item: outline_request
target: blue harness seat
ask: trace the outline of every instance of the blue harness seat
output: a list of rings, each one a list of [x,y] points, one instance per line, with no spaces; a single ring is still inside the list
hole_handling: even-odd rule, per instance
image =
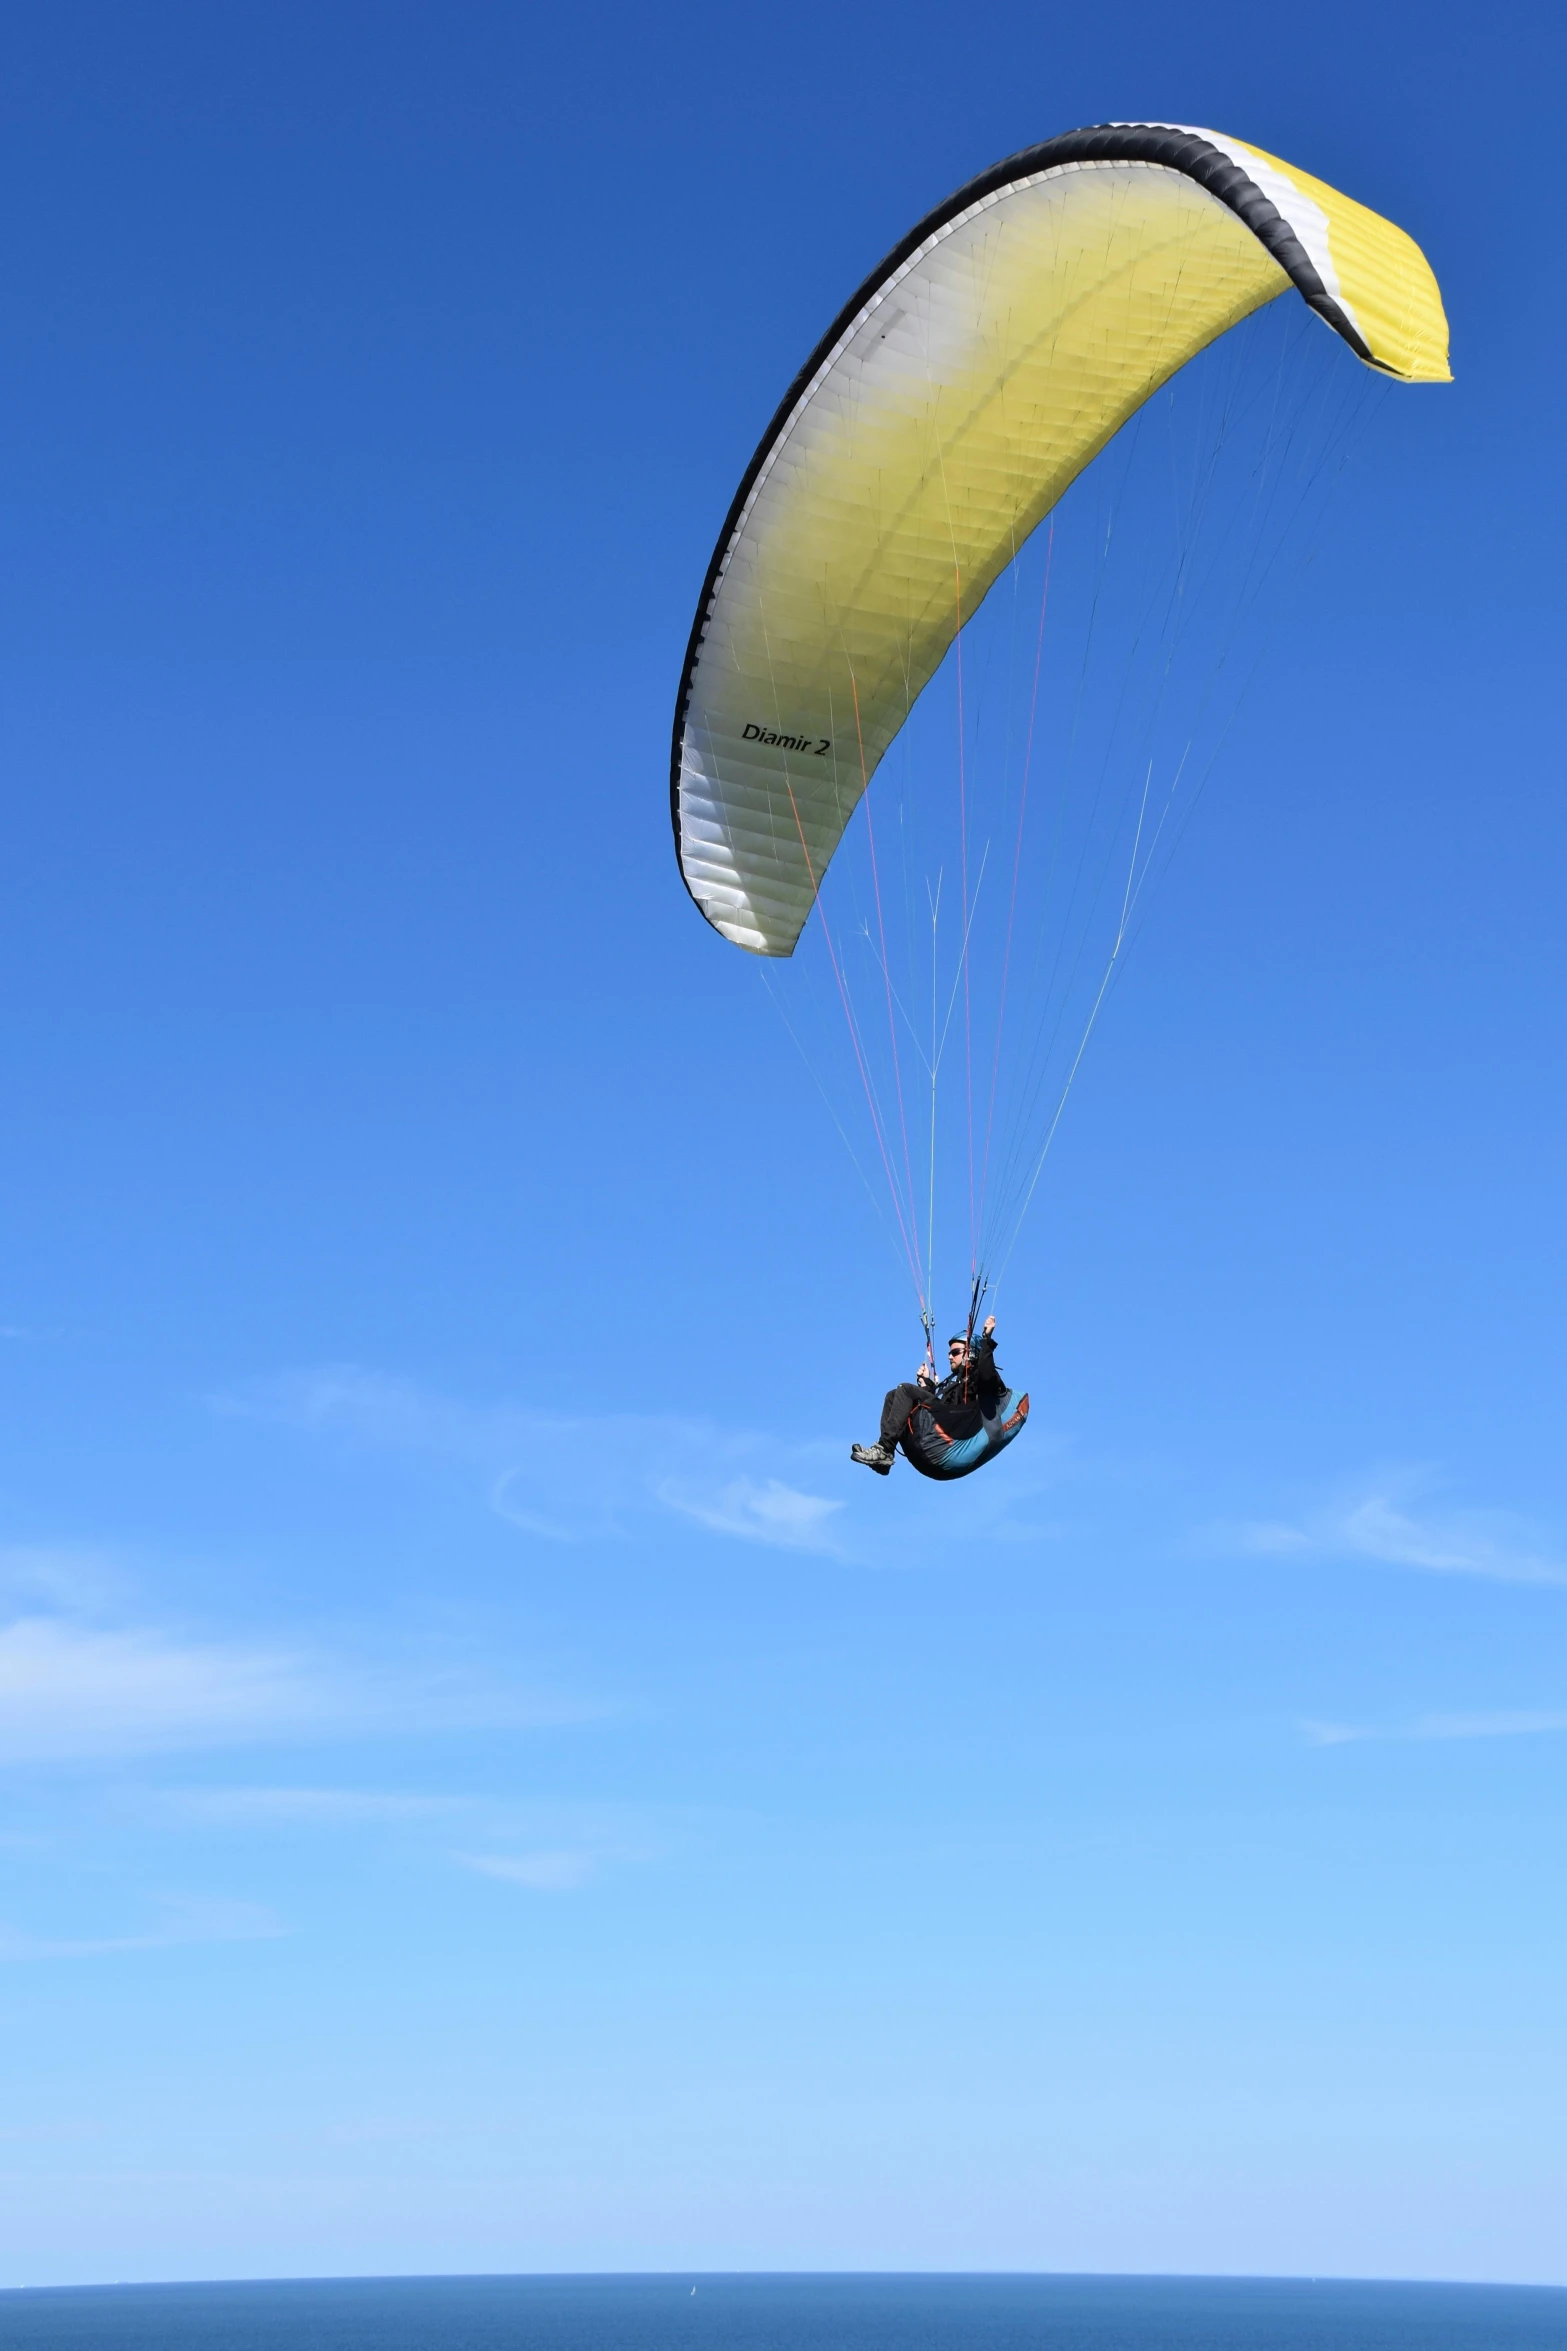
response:
[[[912,1412],[900,1440],[902,1450],[915,1471],[938,1482],[961,1478],[980,1468],[1013,1441],[1026,1424],[1030,1407],[1028,1393],[1016,1400],[1012,1390],[1004,1390],[998,1400],[993,1414],[983,1419],[981,1428],[972,1435],[948,1440],[941,1429],[936,1410],[922,1405]]]

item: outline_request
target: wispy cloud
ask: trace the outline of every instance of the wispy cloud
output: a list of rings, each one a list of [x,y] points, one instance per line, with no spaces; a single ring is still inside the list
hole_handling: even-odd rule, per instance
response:
[[[1567,1561],[1515,1514],[1495,1510],[1447,1509],[1422,1502],[1432,1483],[1428,1474],[1411,1472],[1383,1478],[1344,1500],[1294,1521],[1251,1521],[1237,1530],[1241,1548],[1263,1555],[1309,1554],[1361,1557],[1422,1572],[1523,1584],[1567,1584]]]
[[[1366,1497],[1343,1516],[1342,1535],[1347,1548],[1366,1557],[1436,1573],[1475,1576],[1510,1582],[1567,1583],[1567,1563],[1538,1549],[1526,1530],[1506,1514],[1490,1512],[1427,1513],[1418,1517],[1384,1493]]]
[[[840,1547],[831,1526],[843,1503],[776,1474],[779,1465],[808,1473],[822,1458],[822,1448],[797,1444],[781,1448],[776,1434],[720,1429],[708,1422],[665,1415],[561,1416],[511,1404],[469,1406],[356,1366],[334,1366],[283,1376],[216,1400],[215,1409],[371,1447],[466,1463],[483,1472],[491,1508],[511,1525],[547,1540],[569,1543],[624,1534],[650,1512],[672,1511],[718,1534],[778,1548],[822,1552]]]
[[[531,1419],[516,1408],[485,1409],[444,1398],[411,1383],[355,1365],[327,1365],[261,1380],[210,1399],[213,1410],[226,1417],[260,1420],[339,1433],[372,1445],[456,1454],[482,1463],[514,1448]],[[547,1414],[541,1424],[547,1431],[554,1423]]]
[[[309,1826],[334,1827],[431,1821],[464,1809],[462,1798],[392,1791],[320,1787],[258,1786],[254,1787],[219,1787],[163,1791],[161,1802],[184,1817],[225,1827]]]
[[[0,1962],[90,1958],[125,1953],[152,1951],[193,1944],[250,1941],[275,1938],[287,1931],[268,1906],[246,1902],[195,1898],[165,1901],[152,1925],[143,1930],[108,1935],[75,1937],[40,1935],[0,1926]]]
[[[439,1834],[447,1861],[460,1868],[530,1892],[555,1894],[577,1890],[622,1864],[646,1865],[663,1859],[690,1827],[687,1815],[590,1801],[489,1795],[476,1791],[435,1795],[412,1790],[271,1785],[163,1789],[140,1799],[188,1824],[221,1828],[225,1836],[282,1829],[292,1836],[310,1830],[334,1833],[380,1827]],[[446,1841],[459,1826],[466,1841],[454,1851]]]
[[[14,1605],[30,1601],[43,1601],[52,1607],[78,1611],[99,1609],[124,1592],[127,1580],[119,1559],[102,1548],[71,1545],[0,1545],[0,1597]]]
[[[575,1801],[552,1800],[487,1806],[474,1822],[470,1840],[449,1856],[458,1866],[501,1884],[540,1894],[561,1894],[580,1890],[610,1871],[629,1865],[644,1866],[663,1860],[690,1827],[689,1816],[640,1808]]]
[[[760,1484],[742,1475],[705,1491],[667,1478],[657,1488],[659,1500],[716,1531],[791,1548],[815,1550],[833,1549],[829,1521],[844,1507],[840,1501],[800,1491],[773,1477]]]
[[[325,1709],[325,1695],[296,1660],[269,1648],[177,1642],[155,1632],[98,1630],[55,1617],[32,1616],[0,1628],[0,1756],[8,1760],[96,1756],[243,1740],[319,1718]]]
[[[193,1639],[153,1626],[111,1621],[123,1615],[129,1579],[115,1557],[101,1550],[64,1546],[0,1546],[0,1595],[16,1612],[0,1623],[0,1762],[76,1759],[232,1744],[317,1725],[343,1711],[344,1682],[276,1643]],[[365,1692],[354,1692],[357,1709],[363,1711]]]
[[[1247,1521],[1236,1530],[1241,1549],[1260,1555],[1284,1555],[1309,1551],[1318,1547],[1304,1528],[1284,1522],[1266,1521]]]
[[[543,1850],[514,1854],[461,1853],[453,1856],[461,1865],[480,1874],[533,1892],[554,1893],[576,1891],[590,1882],[598,1872],[599,1857],[582,1850]]]
[[[391,1788],[270,1785],[130,1789],[121,1804],[189,1830],[221,1832],[225,1853],[232,1854],[239,1838],[282,1834],[293,1848],[305,1834],[348,1837],[374,1831],[394,1834],[432,1861],[534,1894],[557,1895],[576,1891],[628,1866],[643,1868],[661,1862],[688,1840],[705,1813],[557,1797],[533,1797],[469,1790],[445,1795]]]
[[[1362,1725],[1310,1720],[1301,1726],[1311,1744],[1322,1747],[1373,1742],[1424,1742],[1508,1738],[1567,1732],[1567,1710],[1546,1709],[1434,1714],[1419,1717],[1406,1724],[1390,1726]]]
[[[0,1626],[0,1762],[75,1760],[244,1745],[321,1735],[367,1737],[478,1728],[541,1729],[598,1720],[611,1710],[599,1699],[514,1684],[494,1675],[457,1670],[423,1671],[352,1667],[263,1643],[202,1641],[151,1628],[108,1627],[62,1614],[32,1614]]]

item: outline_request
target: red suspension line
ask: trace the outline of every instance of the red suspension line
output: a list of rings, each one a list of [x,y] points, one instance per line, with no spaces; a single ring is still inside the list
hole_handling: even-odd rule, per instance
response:
[[[968,854],[966,806],[966,772],[961,589],[961,569],[955,559],[956,663],[962,895],[962,971],[964,991],[968,1177],[972,1274],[977,1272],[977,1237],[974,1165],[972,1035],[969,946]]]
[[[850,672],[868,837],[888,1021],[901,1133],[910,1221],[913,1229],[917,1254],[918,1221],[903,1089],[881,895],[856,678],[851,667]],[[923,1281],[920,1285],[922,1309],[926,1304]]]
[[[847,992],[820,895],[820,887],[787,771],[784,780],[813,892],[813,902],[821,918],[823,933],[866,1097],[867,1105],[916,1292],[923,1308],[924,1294],[917,1255],[911,1240],[884,1139],[883,1128]]]
[[[983,1222],[996,1101],[1001,1044],[1012,948],[1026,807],[1030,778],[1042,660],[1042,646],[1052,569],[1054,520],[1052,515],[1049,527],[1045,570],[1036,643],[1036,651],[1016,835],[1003,968],[995,1040],[979,1198],[979,1219]]]

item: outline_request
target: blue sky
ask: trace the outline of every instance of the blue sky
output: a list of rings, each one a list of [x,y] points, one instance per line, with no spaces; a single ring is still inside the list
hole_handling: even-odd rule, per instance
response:
[[[771,2265],[1214,2269],[1567,2279],[1561,1810],[1567,1751],[1567,1448],[1562,1447],[1561,358],[1554,165],[1567,44],[1548,10],[1327,8],[1308,29],[1243,10],[617,9],[57,7],[12,13],[1,112],[5,211],[0,1156],[1,2275],[8,2281],[393,2270]],[[965,1488],[874,1483],[845,1458],[909,1345],[900,1278],[755,977],[695,917],[670,857],[666,781],[670,697],[712,535],[775,397],[849,288],[919,213],[997,155],[1063,127],[1142,114],[1212,124],[1292,158],[1408,225],[1439,271],[1454,326],[1455,386],[1388,400],[1335,508],[1309,613],[1254,695],[1085,1065],[1008,1295],[1003,1359],[1035,1395],[1027,1441]]]

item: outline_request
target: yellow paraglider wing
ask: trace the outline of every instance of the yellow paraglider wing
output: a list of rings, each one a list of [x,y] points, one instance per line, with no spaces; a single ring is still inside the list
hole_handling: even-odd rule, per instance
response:
[[[1118,429],[1175,371],[1233,325],[1293,286],[1366,363],[1405,381],[1448,381],[1447,328],[1437,284],[1418,247],[1397,227],[1291,166],[1212,131],[1116,124],[1056,138],[994,167],[921,222],[854,296],[792,385],[740,486],[707,574],[677,701],[671,772],[672,813],[683,876],[702,913],[732,942],[767,956],[791,954],[848,820],[877,765],[963,624],[1036,526]]]

